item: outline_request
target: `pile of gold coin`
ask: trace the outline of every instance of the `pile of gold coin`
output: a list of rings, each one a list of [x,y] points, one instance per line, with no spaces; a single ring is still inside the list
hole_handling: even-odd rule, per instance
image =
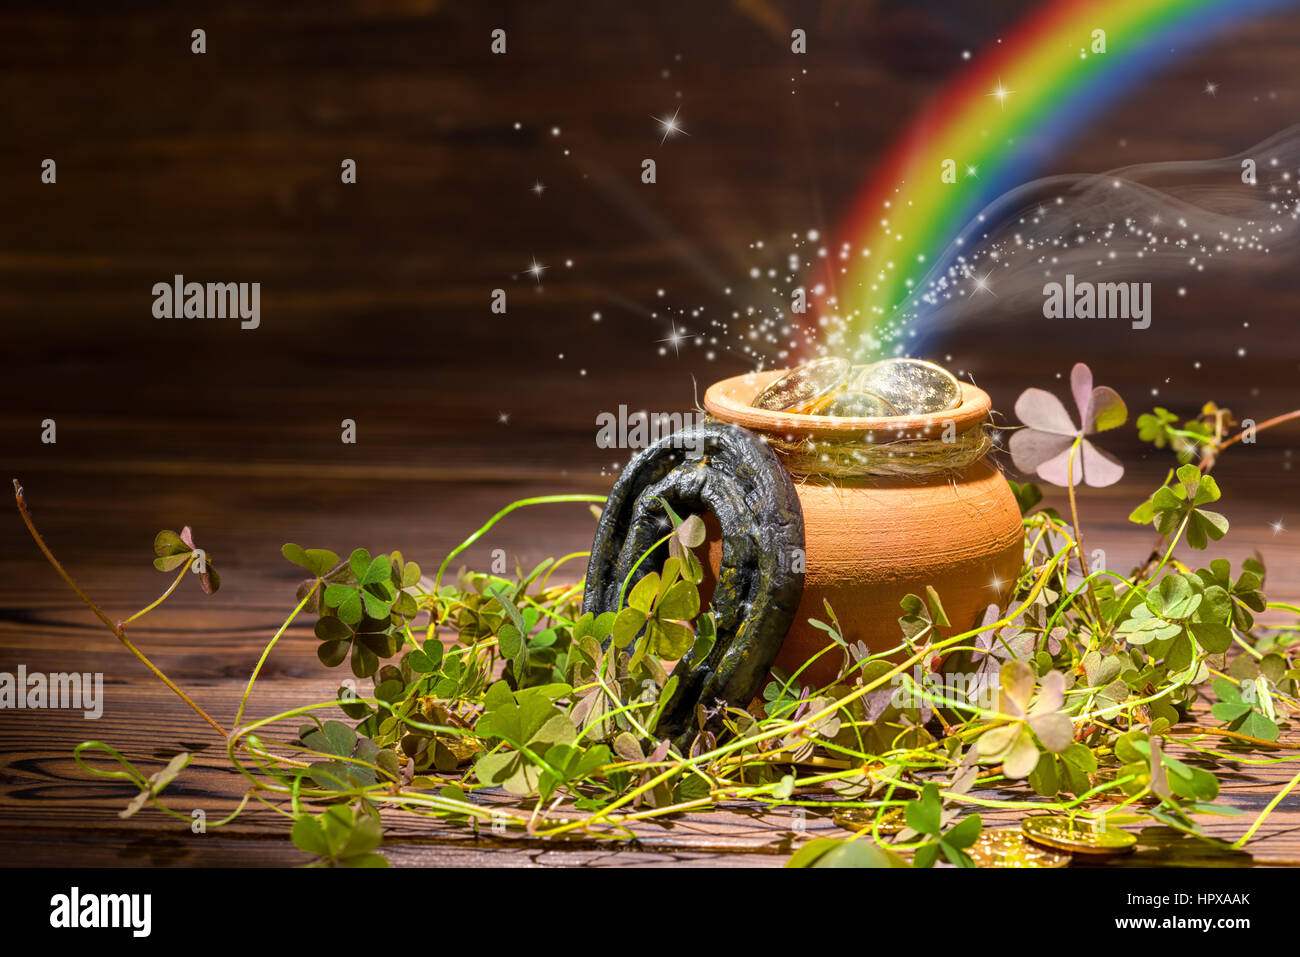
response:
[[[952,374],[934,363],[916,359],[888,359],[865,365],[853,365],[848,359],[825,357],[809,361],[780,377],[763,389],[753,401],[753,406],[764,410],[841,417],[879,417],[924,414],[956,408],[961,402],[961,386]]]

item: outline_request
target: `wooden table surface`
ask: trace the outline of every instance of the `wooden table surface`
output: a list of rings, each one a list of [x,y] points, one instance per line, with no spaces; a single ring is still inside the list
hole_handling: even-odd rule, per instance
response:
[[[164,461],[153,474],[127,476],[51,470],[31,461],[20,473],[43,533],[80,583],[116,615],[150,601],[164,579],[148,565],[153,527],[191,521],[223,573],[223,589],[211,600],[188,586],[133,631],[141,648],[220,720],[232,718],[252,665],[292,604],[296,571],[277,554],[280,541],[401,549],[428,565],[505,501],[533,493],[598,488],[597,482],[519,480],[502,471],[495,480],[390,476],[377,472],[321,478],[310,496],[301,494],[298,478],[236,464],[206,478],[184,467],[183,491],[157,497],[142,491],[149,483],[177,480]],[[116,816],[135,791],[129,784],[88,779],[70,759],[73,746],[88,738],[111,744],[151,771],[183,748],[196,753],[195,764],[165,793],[169,804],[185,813],[199,807],[214,821],[234,806],[243,779],[224,768],[224,750],[209,728],[137,664],[66,589],[25,538],[16,513],[6,513],[0,567],[0,666],[11,671],[20,661],[32,671],[102,671],[105,675],[105,713],[92,723],[69,711],[11,711],[0,714],[0,843],[5,862],[32,864],[287,864],[302,859],[271,812],[251,811],[233,825],[201,836],[149,809],[124,822]],[[722,809],[638,826],[636,843],[616,845],[589,840],[556,843],[472,833],[461,827],[394,817],[384,848],[395,864],[477,865],[634,865],[678,862],[778,867],[803,836],[840,833],[827,814],[810,811],[801,833],[788,810],[737,802]],[[1268,525],[1279,513],[1249,472],[1225,459],[1220,471],[1232,530],[1222,552],[1235,560],[1257,549],[1270,567],[1269,594],[1282,599],[1300,597],[1300,570],[1290,532],[1275,537]],[[1140,852],[1118,863],[1300,864],[1300,796],[1292,794],[1262,828],[1247,857],[1190,845],[1159,828],[1143,830]],[[339,676],[319,666],[309,626],[294,626],[279,645],[259,680],[248,714],[261,717],[290,705],[333,697]],[[585,547],[592,523],[582,506],[554,506],[524,512],[503,524],[488,544],[514,554],[562,553]],[[1140,559],[1152,537],[1122,520],[1137,482],[1086,495],[1091,547],[1106,548],[1112,567],[1125,568]],[[1225,763],[1223,801],[1244,811],[1243,818],[1207,818],[1209,833],[1234,839],[1296,770],[1295,763],[1253,766],[1244,761]],[[82,486],[90,482],[107,507],[96,508],[95,535],[86,537]],[[1300,755],[1294,727],[1271,756]],[[468,560],[482,568],[488,547],[474,546]],[[1014,820],[1014,813],[993,812],[989,823]],[[374,499],[364,510],[350,507],[369,493]]]
[[[745,369],[745,359],[705,344],[663,348],[674,326],[707,335],[712,319],[773,298],[746,281],[751,267],[781,262],[783,238],[815,227],[828,236],[890,141],[960,67],[962,49],[989,50],[1031,2],[983,3],[795,2],[515,5],[406,0],[337,0],[304,8],[217,2],[198,17],[147,4],[118,17],[92,10],[0,11],[0,307],[6,364],[0,383],[0,478],[19,477],[50,546],[111,615],[130,614],[166,584],[150,564],[153,533],[190,524],[223,573],[223,589],[211,600],[188,586],[133,632],[141,647],[216,715],[229,721],[258,653],[292,606],[297,570],[279,556],[280,544],[401,551],[429,568],[504,503],[530,494],[605,491],[620,452],[595,447],[595,415],[608,410],[687,410],[707,383]],[[0,670],[104,672],[107,702],[98,722],[67,712],[0,711],[0,862],[7,864],[289,864],[302,860],[268,812],[252,812],[231,827],[200,836],[150,810],[118,820],[134,788],[85,777],[70,760],[77,742],[100,739],[150,767],[187,748],[198,757],[166,797],[216,819],[240,791],[207,727],[131,659],[45,565],[13,510],[0,506]],[[1159,284],[1157,319],[1148,333],[1076,324],[1046,327],[1032,311],[1006,310],[927,342],[927,353],[971,374],[1007,415],[1024,387],[1052,387],[1081,358],[1128,399],[1132,416],[1159,402],[1189,414],[1210,398],[1258,421],[1300,406],[1295,271],[1212,270],[1188,280],[1186,298]],[[1133,162],[1229,155],[1294,122],[1300,17],[1281,13],[1187,56],[1078,134],[1044,172],[1102,170]],[[508,841],[424,822],[394,824],[385,850],[396,864],[781,865],[798,839],[788,813],[743,805],[640,827],[635,844]],[[1232,530],[1215,554],[1265,557],[1270,598],[1300,601],[1300,469],[1292,469],[1297,428],[1231,450],[1217,469]],[[1124,517],[1163,477],[1168,457],[1139,446],[1129,427],[1104,441],[1129,467],[1121,485],[1081,495],[1088,544],[1125,571],[1145,556],[1152,538]],[[201,281],[261,281],[262,327],[153,319],[151,285],[180,273]],[[481,568],[494,547],[525,564],[588,547],[594,523],[583,505],[519,512],[464,556]],[[309,627],[293,627],[267,664],[251,706],[254,716],[335,693],[338,675],[319,666]],[[1247,816],[1210,824],[1214,834],[1235,836],[1294,772],[1294,763],[1254,767],[1241,760],[1228,769],[1224,798]],[[1300,862],[1300,795],[1291,795],[1249,848],[1256,862]],[[1246,858],[1173,853],[1167,834],[1144,832],[1142,849],[1122,864],[1175,860],[1235,864]],[[788,27],[805,24],[812,40],[804,75],[788,62]],[[662,143],[655,118],[679,108],[687,135]],[[511,54],[493,59],[486,38],[504,17]],[[643,189],[637,177],[642,156],[659,158],[659,184]],[[491,289],[508,289],[508,315],[487,312]],[[357,186],[339,184],[341,158],[358,160]],[[810,814],[806,833],[837,833],[827,814]],[[43,157],[58,158],[58,185],[38,181]],[[208,54],[189,53],[192,28],[208,29]],[[358,423],[357,445],[339,443],[342,419]],[[57,445],[39,441],[45,418],[57,420]],[[535,259],[549,267],[540,284],[524,268]],[[1221,83],[1215,99],[1200,93],[1208,76]]]

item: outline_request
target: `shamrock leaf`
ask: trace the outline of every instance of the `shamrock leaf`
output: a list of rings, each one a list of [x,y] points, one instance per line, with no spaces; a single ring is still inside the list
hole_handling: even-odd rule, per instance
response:
[[[1206,549],[1209,540],[1220,540],[1228,530],[1228,521],[1222,514],[1201,507],[1219,499],[1222,495],[1213,476],[1202,474],[1198,467],[1187,463],[1177,470],[1175,484],[1162,486],[1151,498],[1131,513],[1130,520],[1138,524],[1152,524],[1160,535],[1172,535],[1185,522],[1185,538],[1190,547],[1200,550]]]
[[[805,842],[784,866],[791,868],[904,868],[910,866],[904,858],[895,852],[864,840],[853,839],[818,838]]]
[[[378,779],[375,769],[366,765],[377,765],[380,750],[377,745],[342,722],[330,720],[320,725],[307,725],[299,729],[299,738],[304,748],[321,754],[326,759],[313,762],[308,769],[309,776],[322,790],[345,790],[353,786],[374,784]]]
[[[364,549],[355,549],[347,563],[324,574],[319,580],[325,584],[321,600],[321,616],[314,629],[321,642],[317,649],[318,658],[328,667],[335,667],[350,656],[352,673],[358,677],[371,677],[379,667],[379,661],[394,656],[401,645],[400,628],[419,612],[415,596],[405,589],[416,587],[420,578],[420,567],[413,562],[404,562],[400,552],[373,557]],[[314,571],[322,568],[334,554],[323,550],[298,550],[296,546],[285,546],[285,555]]]
[[[339,564],[339,555],[327,549],[305,549],[293,543],[289,543],[282,546],[282,553],[286,559],[304,568],[316,577],[322,577]]]
[[[1163,658],[1170,669],[1179,673],[1191,667],[1197,649],[1206,654],[1218,654],[1227,650],[1232,640],[1231,631],[1226,623],[1231,613],[1231,602],[1227,593],[1218,585],[1206,586],[1198,575],[1171,573],[1164,577],[1156,588],[1147,590],[1144,602],[1134,607],[1129,617],[1117,626],[1116,633],[1133,645],[1145,646],[1152,658]]]
[[[1123,466],[1112,456],[1094,446],[1085,436],[1117,427],[1127,419],[1127,408],[1115,390],[1102,386],[1094,388],[1091,370],[1084,363],[1077,363],[1071,371],[1071,386],[1081,424],[1077,426],[1059,399],[1051,393],[1033,387],[1023,392],[1015,404],[1015,413],[1026,427],[1015,432],[1010,439],[1010,452],[1017,468],[1061,487],[1079,482],[1096,487],[1108,486],[1118,481],[1123,475]]]
[[[986,762],[1002,762],[1005,776],[1014,779],[1027,777],[1039,762],[1039,748],[1034,736],[1048,752],[1057,753],[1064,751],[1073,740],[1073,726],[1069,718],[1060,710],[1064,700],[1065,676],[1057,671],[1050,671],[1042,678],[1040,692],[1035,696],[1035,678],[1033,670],[1024,662],[1012,661],[1003,665],[1000,674],[999,711],[1003,722],[985,731],[977,741],[979,757]]]
[[[1196,420],[1187,420],[1180,429],[1176,424],[1179,417],[1163,407],[1156,407],[1153,412],[1140,415],[1136,422],[1140,440],[1152,443],[1156,448],[1172,447],[1181,462],[1188,462],[1198,454],[1202,446],[1211,444],[1213,437],[1213,430],[1207,423]]]
[[[700,612],[699,591],[695,583],[679,577],[682,566],[679,559],[670,557],[664,564],[662,576],[653,572],[648,573],[633,588],[627,597],[627,606],[618,613],[613,626],[612,641],[616,648],[626,647],[644,633],[644,639],[638,644],[631,663],[634,668],[648,651],[665,660],[678,660],[694,646],[695,634],[690,624]]]
[[[1125,659],[1117,654],[1103,656],[1098,650],[1094,649],[1086,653],[1081,663],[1089,691],[1095,695],[1092,706],[1097,709],[1099,718],[1107,719],[1114,716],[1131,695],[1130,687],[1121,676],[1125,666]]]
[[[479,758],[475,765],[475,773],[485,785],[502,786],[510,793],[523,796],[538,793],[542,772],[548,772],[554,781],[564,780],[564,770],[552,767],[545,757],[555,745],[574,745],[577,739],[577,730],[572,720],[555,706],[541,688],[512,692],[504,681],[498,681],[489,688],[484,701],[484,712],[475,726],[475,733],[486,740],[499,739],[505,746]]]
[[[698,515],[691,515],[679,522],[671,512],[675,526],[673,535],[669,540],[669,555],[681,562],[682,576],[685,580],[698,585],[703,579],[703,566],[693,550],[704,544],[706,536],[706,528],[703,519]]]
[[[1199,569],[1196,573],[1208,587],[1216,587],[1230,598],[1231,624],[1241,631],[1249,631],[1254,625],[1253,612],[1263,612],[1266,607],[1266,600],[1261,590],[1266,572],[1261,562],[1255,558],[1246,558],[1242,564],[1242,571],[1235,581],[1231,578],[1231,564],[1225,559],[1219,558],[1211,561],[1208,569]]]
[[[982,820],[978,814],[969,815],[945,831],[944,811],[937,786],[929,782],[923,788],[919,797],[904,806],[904,815],[909,829],[932,839],[918,847],[914,853],[913,863],[915,867],[929,868],[934,866],[941,851],[952,865],[960,867],[974,867],[974,863],[965,850],[976,842],[982,828]]]
[[[185,525],[179,535],[169,530],[160,531],[156,536],[154,542],[155,559],[154,564],[159,571],[171,571],[184,565],[189,565],[198,574],[200,586],[204,593],[211,596],[220,588],[220,577],[210,562],[205,551],[195,545],[190,527]]]
[[[1279,734],[1274,707],[1266,676],[1261,675],[1252,680],[1247,678],[1240,687],[1225,677],[1216,678],[1212,686],[1219,701],[1211,707],[1211,712],[1215,718],[1228,723],[1229,730],[1267,741],[1277,741]]]
[[[299,849],[318,858],[307,866],[320,867],[389,867],[387,859],[373,850],[382,842],[382,828],[377,814],[369,809],[355,813],[348,805],[334,805],[318,816],[303,814],[296,818],[291,831],[291,840]]]
[[[1073,741],[1061,754],[1042,753],[1039,757],[1038,763],[1028,777],[1029,785],[1040,795],[1051,797],[1063,791],[1079,796],[1093,787],[1089,775],[1097,771],[1097,761],[1093,752],[1086,745]]]

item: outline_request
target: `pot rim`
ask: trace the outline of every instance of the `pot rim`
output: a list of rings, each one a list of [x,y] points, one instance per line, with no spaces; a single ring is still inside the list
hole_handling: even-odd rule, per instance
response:
[[[987,419],[991,410],[991,400],[987,393],[970,383],[959,382],[962,402],[957,407],[937,412],[903,416],[866,417],[830,417],[759,409],[752,406],[752,401],[761,389],[789,370],[775,369],[743,374],[718,381],[707,388],[703,401],[705,408],[718,419],[759,432],[845,441],[855,434],[887,435],[893,438],[930,438],[953,426],[959,433],[977,427]]]

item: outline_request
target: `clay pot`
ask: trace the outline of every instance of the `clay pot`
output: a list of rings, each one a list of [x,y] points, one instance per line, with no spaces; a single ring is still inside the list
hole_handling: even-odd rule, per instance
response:
[[[920,477],[825,478],[794,474],[805,523],[805,581],[801,604],[775,664],[791,673],[828,644],[827,633],[808,625],[808,618],[827,620],[823,602],[830,602],[850,642],[861,640],[875,653],[900,644],[899,601],[909,593],[923,595],[928,584],[936,589],[955,630],[972,628],[990,603],[1005,604],[1022,565],[1022,526],[1019,508],[1002,473],[985,458],[959,471],[943,471]],[[757,392],[785,370],[737,376],[711,385],[703,404],[718,419],[785,440],[867,437],[878,443],[909,437],[941,438],[947,422],[960,433],[985,421],[992,406],[986,392],[963,382],[961,406],[948,411],[907,417],[833,418],[759,410],[750,405]],[[834,681],[843,655],[833,650],[806,671],[806,683],[816,688]],[[709,520],[711,573],[716,574],[721,556],[718,526]],[[706,574],[702,598],[710,596],[712,575]]]

